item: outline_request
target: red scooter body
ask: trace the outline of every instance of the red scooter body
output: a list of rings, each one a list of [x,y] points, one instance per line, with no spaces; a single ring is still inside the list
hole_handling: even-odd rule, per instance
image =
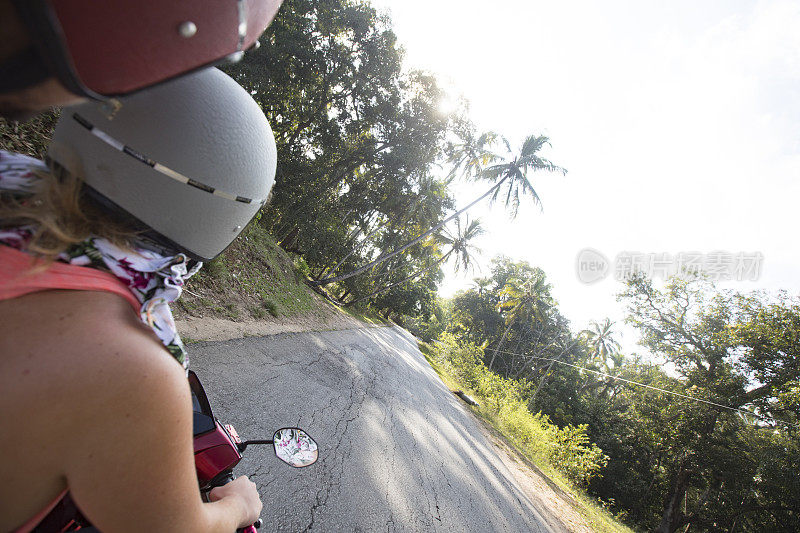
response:
[[[201,488],[215,486],[214,482],[219,475],[232,470],[238,464],[242,457],[237,448],[231,445],[231,441],[239,443],[238,434],[236,439],[217,421],[215,421],[215,429],[207,433],[194,437],[194,444],[195,464],[199,483]]]
[[[214,416],[201,383],[194,372],[190,371],[188,377],[192,393],[194,424],[194,446],[195,462],[200,488],[204,491],[222,483],[218,483],[238,464],[242,457],[236,445],[242,442],[232,425],[223,426]]]
[[[193,442],[195,462],[199,485],[204,498],[213,487],[223,485],[233,479],[232,469],[240,462],[242,456],[237,446],[241,440],[232,425],[222,425],[213,415],[207,397],[199,380],[194,372],[190,371],[188,376],[193,400],[194,430],[194,438]],[[257,529],[252,525],[237,531],[244,533],[255,533]]]

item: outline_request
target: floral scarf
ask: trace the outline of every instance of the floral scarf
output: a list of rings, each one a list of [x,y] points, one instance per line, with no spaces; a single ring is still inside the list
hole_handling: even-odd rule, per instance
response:
[[[121,249],[104,238],[93,237],[72,246],[58,257],[60,261],[78,266],[92,267],[109,272],[126,284],[134,295],[141,303],[139,314],[142,321],[153,330],[166,349],[188,370],[188,357],[175,325],[169,304],[180,297],[185,281],[199,270],[203,263],[190,268],[188,257],[183,254],[165,256],[141,246],[134,245],[131,249]],[[40,178],[33,171],[48,171],[45,164],[34,158],[0,150],[0,190],[23,194],[33,192]],[[24,251],[35,229],[29,225],[11,228],[0,229],[0,243]]]

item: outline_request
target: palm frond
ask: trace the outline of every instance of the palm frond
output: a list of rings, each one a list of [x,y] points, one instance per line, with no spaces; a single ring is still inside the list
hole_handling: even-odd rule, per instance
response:
[[[526,169],[541,170],[560,173],[566,176],[567,170],[554,164],[548,160],[532,154],[520,159],[521,163],[525,166]]]
[[[497,181],[504,173],[504,172],[508,170],[508,164],[497,164],[483,169],[481,172],[480,177],[488,181]]]
[[[512,193],[516,190],[516,184],[513,180],[508,183],[508,191],[505,200],[505,204],[507,208],[510,204],[510,202],[512,197]]]
[[[503,143],[506,148],[508,153],[513,153],[513,151],[509,142],[504,136],[501,136],[501,139]]]
[[[550,144],[548,137],[541,135],[529,135],[524,141],[520,153],[521,158],[534,154],[546,146]]]
[[[498,134],[492,131],[488,131],[481,134],[478,138],[476,144],[479,146],[491,146],[497,141]]]
[[[499,186],[495,188],[493,193],[490,198],[490,204],[494,204],[503,186]],[[507,182],[506,186],[510,186]]]

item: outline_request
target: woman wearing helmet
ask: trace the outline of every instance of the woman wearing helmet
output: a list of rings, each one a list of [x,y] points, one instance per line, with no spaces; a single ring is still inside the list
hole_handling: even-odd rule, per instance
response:
[[[0,417],[8,426],[0,435],[0,466],[5,479],[0,492],[0,530],[31,531],[67,493],[97,528],[103,531],[229,531],[256,521],[261,505],[254,485],[243,477],[212,492],[213,503],[201,502],[193,462],[191,400],[185,373],[187,359],[168,307],[201,260],[213,258],[229,245],[264,204],[274,179],[276,156],[273,136],[265,117],[251,97],[230,78],[213,68],[132,95],[114,112],[97,102],[64,109],[48,153],[49,167],[27,157],[0,152],[0,314]]]

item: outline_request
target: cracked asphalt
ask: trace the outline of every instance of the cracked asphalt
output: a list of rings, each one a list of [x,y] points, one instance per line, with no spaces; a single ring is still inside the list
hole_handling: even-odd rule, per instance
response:
[[[287,334],[190,345],[191,367],[202,380],[216,417],[233,424],[243,439],[269,438],[276,428],[293,426],[305,429],[319,443],[319,462],[307,468],[295,469],[277,460],[271,446],[250,446],[235,473],[248,475],[258,486],[264,505],[261,532],[346,531],[427,531],[524,532],[555,531],[522,491],[457,397],[446,388],[417,348],[414,338],[399,327],[383,327],[321,332]]]

